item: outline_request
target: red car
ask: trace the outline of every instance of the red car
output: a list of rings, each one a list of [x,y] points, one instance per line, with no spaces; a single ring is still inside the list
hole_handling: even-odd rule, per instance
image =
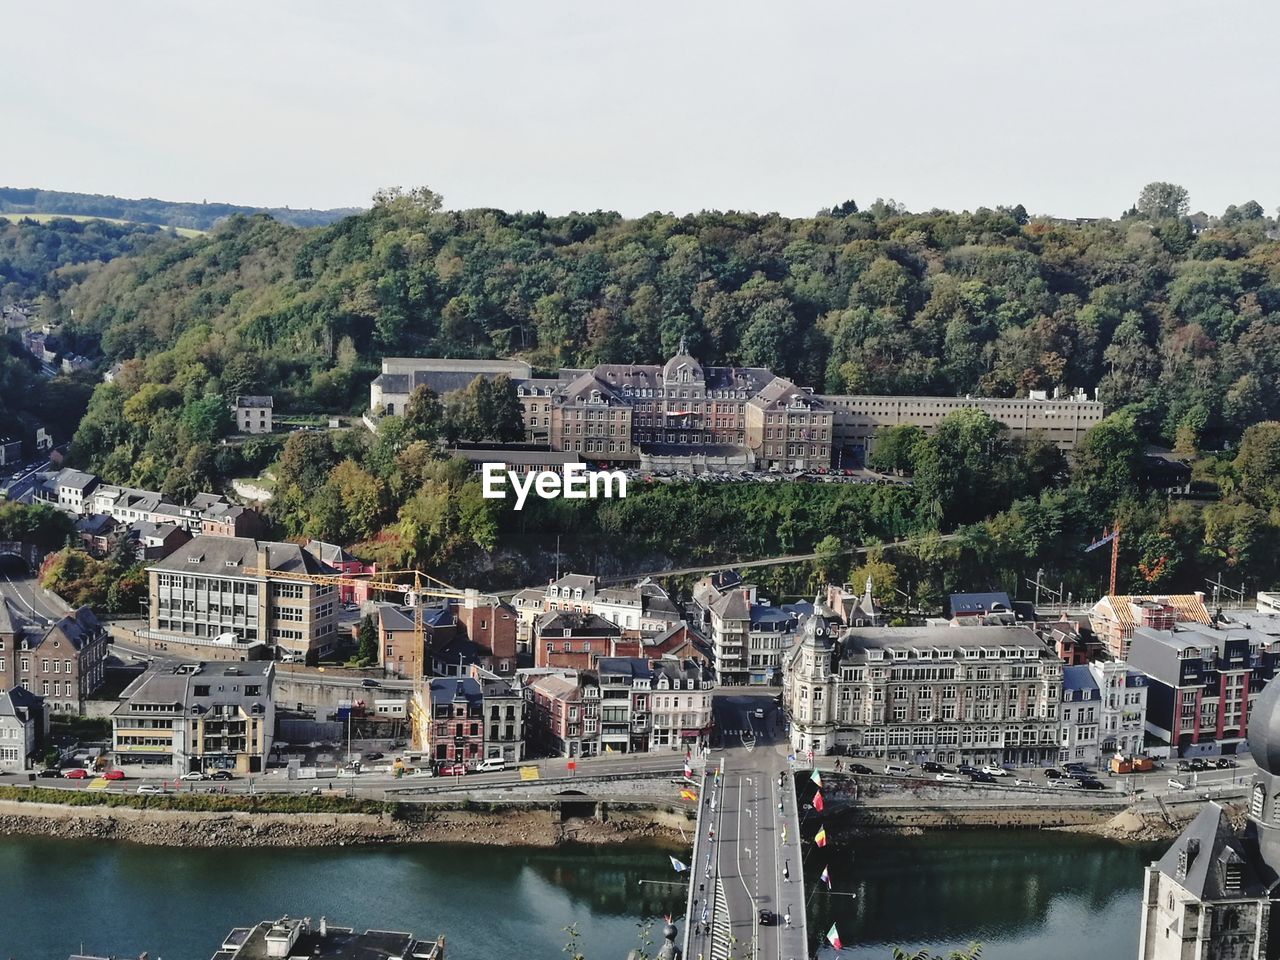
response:
[[[445,765],[441,767],[439,776],[461,776],[465,775],[467,771],[465,765],[461,763],[457,763],[450,765]]]
[[[67,770],[63,773],[63,777],[69,779],[85,779],[90,776],[87,770],[80,768],[72,768]]]
[[[124,780],[126,777],[124,771],[117,769],[107,770],[103,775],[107,781],[113,781]]]

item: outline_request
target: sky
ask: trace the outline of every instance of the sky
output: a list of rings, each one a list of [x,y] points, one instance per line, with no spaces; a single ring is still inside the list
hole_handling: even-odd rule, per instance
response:
[[[736,209],[804,216],[851,198],[863,206],[882,196],[917,210],[1023,204],[1034,214],[1117,217],[1151,179],[1187,186],[1193,209],[1215,213],[1253,198],[1271,212],[1280,204],[1280,126],[1275,120],[1280,2],[1184,0],[642,0],[469,0],[400,2],[305,0],[225,0],[215,3],[126,0],[110,3],[0,0],[5,39],[0,70],[0,185],[158,198],[317,208],[366,205],[378,187],[426,185],[444,195],[446,207],[547,211],[611,209],[627,214]]]

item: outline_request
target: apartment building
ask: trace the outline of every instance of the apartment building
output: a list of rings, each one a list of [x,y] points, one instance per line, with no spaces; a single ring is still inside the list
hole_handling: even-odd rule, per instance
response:
[[[912,762],[1041,764],[1059,759],[1062,663],[1034,633],[1025,627],[992,627],[964,630],[946,627],[838,628],[825,606],[803,622],[802,640],[789,651],[784,682],[784,703],[790,716],[792,748],[820,755],[846,751],[857,756]]]
[[[1280,659],[1280,632],[1270,633],[1217,617],[1211,625],[1180,621],[1165,629],[1137,627],[1131,636],[1130,665],[1148,677],[1146,729],[1175,747],[1179,756],[1233,753],[1248,736],[1249,720],[1254,702],[1275,673]]]
[[[178,776],[193,771],[207,772],[225,770],[247,775],[264,772],[274,733],[275,713],[273,694],[275,667],[272,662],[189,662],[159,661],[125,688],[111,717],[113,755],[118,766],[145,767],[150,775],[162,772]]]
[[[600,736],[601,702],[599,682],[594,674],[585,674],[570,670],[532,678],[525,686],[527,742],[532,753],[538,756],[554,756],[571,758],[597,756],[601,751]]]
[[[439,765],[461,763],[471,767],[485,757],[485,727],[484,694],[480,682],[472,677],[436,678],[418,685],[410,702],[410,710],[414,748],[429,755],[433,763]]]
[[[552,611],[543,614],[535,623],[533,642],[536,666],[584,670],[594,668],[599,658],[619,656],[622,643],[622,631],[618,626],[594,614],[565,611]]]
[[[1080,762],[1101,768],[1115,755],[1131,756],[1144,753],[1147,687],[1149,678],[1120,661],[1107,660],[1063,667],[1062,728],[1059,762]]]
[[[32,769],[33,762],[47,741],[49,729],[49,719],[42,698],[19,686],[6,690],[0,689],[0,773],[18,773]]]
[[[89,607],[83,607],[62,617],[48,627],[27,619],[6,600],[0,600],[0,689],[20,686],[40,696],[50,713],[83,714],[86,702],[104,681],[108,640],[106,632]]]
[[[472,667],[471,675],[480,684],[485,731],[483,754],[484,759],[502,758],[509,764],[520,763],[525,757],[525,730],[524,726],[525,700],[523,691],[509,680],[480,667]]]
[[[601,659],[597,670],[601,700],[601,748],[615,752],[643,752],[659,750],[700,749],[708,739],[712,724],[711,703],[713,683],[694,662],[627,657]]]
[[[472,647],[471,656],[476,664],[493,673],[505,677],[513,676],[517,665],[517,629],[518,613],[507,603],[481,603],[478,597],[469,596],[461,603],[453,607],[459,628]]]
[[[296,544],[200,535],[148,569],[150,589],[147,640],[211,641],[231,635],[239,642],[264,641],[283,661],[331,654],[337,642],[337,589],[333,584],[289,577],[332,575],[336,570]]]

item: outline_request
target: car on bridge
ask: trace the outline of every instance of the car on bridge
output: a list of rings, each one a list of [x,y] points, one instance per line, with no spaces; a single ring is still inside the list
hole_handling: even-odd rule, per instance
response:
[[[852,774],[869,775],[873,774],[874,771],[868,766],[858,763],[850,763],[847,768],[848,772]]]
[[[774,926],[777,922],[777,915],[768,909],[760,909],[758,916],[759,926]]]
[[[964,778],[958,774],[945,771],[936,773],[935,780],[939,782],[963,782]]]
[[[87,779],[90,775],[88,771],[82,768],[72,768],[67,770],[61,775],[67,779]]]

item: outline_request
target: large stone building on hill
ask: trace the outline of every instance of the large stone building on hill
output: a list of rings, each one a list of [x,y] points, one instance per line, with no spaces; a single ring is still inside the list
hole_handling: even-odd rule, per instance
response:
[[[763,367],[704,366],[682,345],[665,364],[600,364],[589,369],[564,368],[553,377],[534,377],[528,364],[511,360],[448,360],[428,358],[384,358],[381,373],[371,384],[370,409],[400,415],[414,387],[426,384],[439,394],[466,388],[475,377],[507,375],[513,381],[523,411],[526,442],[595,462],[648,468],[808,470],[857,465],[873,448],[878,430],[911,423],[931,433],[946,415],[958,409],[980,409],[1018,435],[1038,431],[1066,451],[1104,417],[1103,405],[1078,391],[1070,395],[1033,391],[1028,398],[912,397],[820,395]]]

